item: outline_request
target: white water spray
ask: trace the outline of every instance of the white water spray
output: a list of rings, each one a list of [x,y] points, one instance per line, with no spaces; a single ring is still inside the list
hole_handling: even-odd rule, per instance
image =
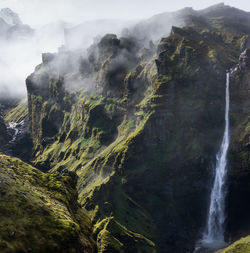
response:
[[[230,75],[231,74],[227,73],[226,80],[226,95],[225,118],[225,128],[222,142],[219,150],[216,156],[216,173],[212,190],[211,192],[210,205],[206,231],[203,236],[202,240],[202,244],[212,247],[219,247],[225,245],[224,235],[225,227],[224,229],[225,217],[225,203],[226,191],[225,186],[227,175],[227,156],[229,144],[229,104],[230,98],[229,91]]]

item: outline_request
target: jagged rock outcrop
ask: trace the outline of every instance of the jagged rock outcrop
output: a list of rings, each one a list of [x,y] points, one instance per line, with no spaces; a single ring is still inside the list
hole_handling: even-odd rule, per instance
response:
[[[124,85],[123,81],[127,74],[132,69],[136,66],[139,61],[138,55],[137,54],[138,46],[135,38],[122,38],[118,39],[116,35],[112,34],[107,34],[99,42],[96,47],[92,46],[89,51],[89,58],[90,62],[94,65],[94,69],[97,73],[95,76],[96,84],[99,90],[104,96],[121,97],[123,96],[124,89]]]
[[[226,70],[237,64],[241,49],[245,47],[250,33],[248,25],[242,27],[236,20],[228,18],[228,13],[232,13],[236,16],[240,15],[239,11],[224,5],[220,5],[202,12],[196,12],[191,9],[184,10],[189,26],[180,28],[174,26],[169,36],[161,39],[157,47],[152,44],[144,48],[137,37],[118,37],[113,34],[108,34],[89,48],[87,57],[78,51],[72,52],[63,50],[56,54],[42,54],[43,61],[27,79],[29,118],[31,136],[34,145],[32,163],[42,170],[47,171],[60,172],[66,169],[76,172],[78,176],[77,187],[80,205],[90,214],[94,229],[94,238],[97,244],[98,252],[171,252],[180,253],[193,251],[196,240],[200,237],[205,225],[209,198],[213,176],[213,166],[224,128],[224,103]],[[249,129],[248,122],[249,108],[248,95],[249,85],[248,81],[249,55],[248,49],[242,55],[238,66],[233,75],[231,110],[232,125],[230,159],[231,164],[228,206],[227,235],[235,237],[248,231],[243,223],[248,211],[235,209],[240,205],[236,198],[241,191],[243,199],[247,200],[248,192],[249,146]],[[242,13],[243,21],[249,20],[249,14]],[[237,219],[236,214],[242,215],[242,219]]]
[[[0,30],[1,40],[4,39],[17,39],[21,37],[28,37],[32,35],[34,31],[28,25],[24,25],[18,15],[10,9],[9,8],[5,8],[0,10]]]

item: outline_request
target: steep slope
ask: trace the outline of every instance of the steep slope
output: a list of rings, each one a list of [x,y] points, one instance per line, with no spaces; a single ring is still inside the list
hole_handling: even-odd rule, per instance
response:
[[[1,132],[0,137],[0,151],[1,153],[4,149],[5,144],[6,145],[10,138],[10,137],[7,132],[7,128],[3,119],[2,115],[0,113],[0,134]]]
[[[89,94],[86,90],[75,94],[67,91],[68,87],[63,84],[70,84],[74,85],[75,77],[71,72],[64,75],[64,79],[53,76],[55,70],[62,74],[63,69],[58,69],[54,62],[57,62],[58,57],[65,57],[69,60],[72,55],[68,52],[58,56],[44,55],[42,65],[38,67],[36,72],[27,79],[27,83],[29,102],[29,112],[31,132],[36,151],[36,157],[34,164],[42,169],[48,169],[48,166],[54,170],[61,170],[68,167],[71,170],[80,171],[81,167],[110,145],[115,146],[113,142],[122,140],[129,134],[129,130],[134,127],[135,121],[126,114],[126,98],[129,94],[128,91],[133,87],[127,87],[125,91],[122,81],[126,76],[130,66],[131,60],[135,66],[136,60],[134,53],[135,47],[130,39],[124,39],[118,40],[115,35],[107,35],[96,45],[90,49],[89,58],[81,61],[80,69],[73,69],[79,77],[78,82],[85,88],[86,77],[80,77],[83,75],[91,75],[96,82],[96,87],[89,88],[99,93],[97,94],[93,93]],[[115,220],[114,221],[111,214],[108,220],[106,215],[96,229],[96,238],[100,238],[100,242],[97,247],[103,252],[115,248],[120,251],[133,252],[142,250],[144,252],[153,252],[154,244],[143,236],[131,231]],[[95,53],[99,50],[100,54],[99,58],[95,58]],[[72,68],[65,67],[66,71],[72,71]],[[92,67],[97,72],[91,73]],[[87,60],[88,68],[84,69]],[[109,233],[111,228],[114,234]]]
[[[92,239],[90,221],[86,213],[81,209],[77,203],[77,193],[75,188],[76,176],[72,173],[65,171],[59,174],[45,174],[17,159],[2,155],[0,155],[0,194],[1,198],[0,209],[0,246],[1,252],[94,252],[94,243]]]
[[[249,33],[249,13],[232,7],[224,4],[225,3],[221,3],[212,6],[203,10],[197,11],[189,7],[180,10],[175,12],[168,12],[159,14],[154,16],[149,19],[144,20],[133,26],[128,30],[124,30],[125,35],[129,34],[131,35],[136,34],[139,40],[146,43],[151,40],[157,43],[163,37],[169,36],[172,26],[182,27],[187,25],[192,26],[197,26],[197,25],[201,27],[208,26],[212,27],[214,30],[219,32],[223,36],[227,36],[229,40],[235,37],[230,35],[236,35]]]
[[[239,55],[248,45],[250,30],[247,24],[249,14],[227,6],[221,5],[199,12],[188,9],[184,10],[184,19],[188,26],[182,28],[172,27],[170,35],[160,40],[157,47],[152,43],[143,49],[139,36],[118,37],[110,33],[89,48],[87,56],[80,50],[72,52],[62,48],[58,54],[43,54],[43,61],[26,80],[28,95],[29,125],[34,147],[32,164],[44,171],[62,172],[65,168],[78,174],[77,188],[79,193],[79,201],[91,217],[94,228],[94,238],[99,252],[192,252],[196,241],[200,237],[205,225],[209,198],[213,176],[213,166],[224,128],[225,71],[237,64]],[[235,70],[231,96],[232,112],[232,123],[230,159],[231,168],[228,201],[228,214],[227,229],[228,237],[249,233],[249,226],[243,226],[244,219],[250,211],[240,211],[243,218],[238,220],[236,208],[245,202],[236,198],[241,191],[247,202],[248,190],[248,181],[243,179],[244,173],[249,167],[248,90],[248,71],[241,66],[248,66],[248,50],[241,57],[239,69]]]
[[[250,236],[247,237],[243,238],[242,238],[234,243],[234,244],[231,245],[225,249],[219,252],[222,253],[245,253],[250,252]]]
[[[13,105],[8,108],[4,109],[4,120],[8,127],[8,132],[10,136],[10,141],[5,145],[7,153],[15,157],[18,157],[24,161],[29,162],[31,158],[33,145],[28,128],[29,123],[28,120],[28,106],[27,101],[28,100],[24,99],[19,102],[14,103]]]
[[[5,8],[0,10],[0,30],[1,40],[8,39],[15,39],[24,37],[28,37],[32,35],[34,31],[28,25],[24,25],[19,17],[17,13],[13,12],[10,8]]]
[[[239,59],[239,64],[232,70],[233,83],[231,91],[232,95],[231,122],[232,127],[230,151],[229,155],[230,161],[229,187],[228,198],[228,227],[230,235],[235,239],[250,233],[249,229],[250,227],[250,219],[249,215],[250,209],[249,200],[250,186],[249,188],[250,176],[250,117],[249,119],[250,111],[250,77],[249,79],[250,71],[250,49],[246,49],[241,55]]]

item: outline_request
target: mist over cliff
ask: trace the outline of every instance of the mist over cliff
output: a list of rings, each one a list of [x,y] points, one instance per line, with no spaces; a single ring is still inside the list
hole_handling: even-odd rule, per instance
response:
[[[41,253],[49,252],[68,253],[167,253],[214,253],[220,250],[224,253],[249,253],[250,218],[249,189],[250,175],[250,120],[249,88],[250,84],[250,12],[221,3],[199,10],[189,7],[174,9],[180,1],[167,5],[160,0],[158,5],[150,0],[122,3],[118,0],[111,9],[105,0],[95,8],[87,1],[53,1],[7,0],[10,8],[0,10],[0,198],[0,251],[4,253],[28,252]],[[160,13],[153,11],[161,7]],[[146,15],[152,12],[157,15]]]
[[[149,47],[150,41],[156,44],[159,42],[160,38],[169,34],[172,26],[181,26],[185,25],[187,16],[193,12],[192,8],[185,9],[172,13],[166,13],[155,16],[149,19],[139,20],[99,19],[91,21],[86,21],[80,23],[81,18],[75,23],[68,23],[64,21],[58,21],[54,18],[51,23],[47,23],[47,20],[43,20],[43,24],[38,25],[24,24],[18,14],[7,8],[2,8],[0,15],[0,42],[1,46],[0,50],[1,56],[0,61],[2,72],[3,73],[0,79],[1,98],[6,96],[14,98],[25,97],[26,93],[25,80],[29,73],[33,71],[35,66],[39,64],[42,53],[50,52],[55,53],[62,45],[68,50],[80,50],[82,55],[87,55],[87,50],[94,41],[97,42],[107,33],[116,34],[119,36],[130,37],[136,36],[137,43],[140,43],[140,48]],[[49,5],[46,5],[48,9],[48,21],[53,14]],[[23,13],[24,18],[28,13]],[[34,21],[37,19],[34,16]],[[36,22],[31,23],[36,24]]]
[[[82,55],[87,55],[87,50],[94,41],[98,42],[106,33],[113,33],[118,35],[133,36],[134,33],[138,33],[139,39],[147,47],[151,39],[159,40],[161,36],[162,31],[158,32],[157,37],[151,21],[144,21],[151,24],[150,30],[147,31],[147,38],[144,37],[144,27],[143,22],[136,26],[137,21],[131,21],[110,19],[87,21],[83,23],[74,24],[61,21],[54,21],[48,24],[45,19],[42,25],[32,27],[23,23],[19,15],[8,8],[1,9],[0,18],[1,25],[0,28],[0,41],[1,47],[0,49],[1,57],[0,61],[2,73],[0,80],[1,97],[9,97],[16,98],[25,97],[26,93],[25,80],[29,73],[33,71],[35,66],[40,63],[42,53],[51,52],[57,52],[62,45],[68,50],[80,50]],[[170,18],[169,24],[175,24],[175,18]],[[171,25],[168,28],[164,33],[169,33]]]
[[[90,6],[88,3],[77,1],[74,6],[68,1],[60,2],[60,5],[57,1],[31,2],[28,0],[23,0],[19,2],[15,1],[3,1],[0,6],[6,7],[8,6],[12,7],[16,10],[20,11],[21,15],[8,8],[2,8],[0,16],[0,39],[1,47],[0,51],[1,55],[0,63],[3,74],[1,77],[0,84],[2,97],[7,95],[11,97],[23,97],[26,95],[25,78],[33,71],[35,66],[41,61],[41,54],[48,52],[57,52],[62,45],[71,50],[81,50],[83,55],[87,55],[87,50],[94,41],[98,41],[107,33],[115,34],[118,36],[131,37],[136,36],[138,42],[141,48],[148,48],[151,40],[155,44],[159,43],[161,38],[169,35],[172,26],[182,26],[191,24],[192,20],[188,17],[200,16],[191,6],[178,11],[170,12],[173,8],[178,8],[170,5],[165,7],[161,14],[155,15],[150,18],[146,17],[149,3],[143,3],[147,8],[142,12],[142,16],[128,16],[129,12],[127,6],[123,11],[126,15],[117,17],[116,14],[121,12],[119,5],[114,4],[112,13],[108,15],[109,19],[104,15],[105,11],[101,14],[96,16],[91,12],[87,16],[87,11]],[[84,14],[78,11],[86,4]],[[52,10],[58,5],[56,13]],[[107,6],[102,7],[108,13]],[[28,21],[31,23],[25,24],[22,20]],[[97,5],[99,10],[103,5]],[[40,10],[35,16],[36,10]]]

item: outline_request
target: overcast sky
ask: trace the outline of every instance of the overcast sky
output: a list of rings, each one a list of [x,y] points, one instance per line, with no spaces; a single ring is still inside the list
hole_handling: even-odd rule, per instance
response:
[[[151,16],[162,12],[178,10],[184,7],[192,7],[195,9],[201,9],[220,2],[215,0],[157,0],[0,0],[0,8],[9,7],[18,13],[23,21],[25,23],[33,25],[43,24],[59,20],[65,20],[72,23],[79,23],[86,20],[100,19],[104,18],[123,19],[139,19]],[[223,3],[248,11],[250,11],[250,0],[228,0]]]

